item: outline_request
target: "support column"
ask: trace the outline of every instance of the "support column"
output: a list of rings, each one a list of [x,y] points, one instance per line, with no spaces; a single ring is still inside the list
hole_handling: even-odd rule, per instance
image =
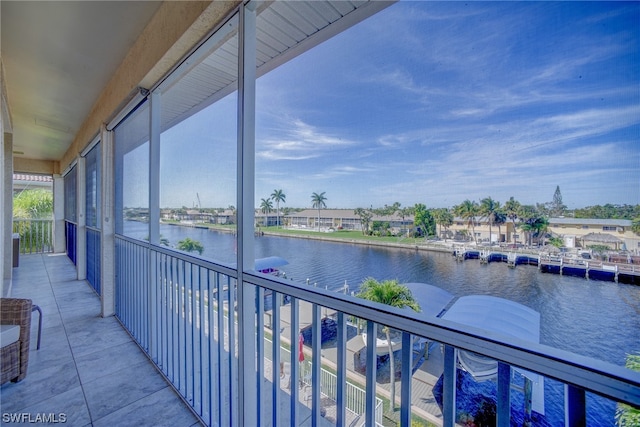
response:
[[[13,135],[9,133],[4,133],[3,155],[4,155],[3,169],[4,185],[2,189],[2,193],[4,209],[2,228],[3,228],[4,238],[1,242],[5,256],[3,258],[3,280],[12,280],[13,256],[12,252],[13,208]]]
[[[159,205],[160,201],[160,132],[161,110],[161,95],[157,90],[151,94],[150,111],[150,126],[149,133],[150,137],[149,152],[149,242],[158,245],[160,241],[159,231],[160,211]]]
[[[77,160],[76,175],[76,216],[77,220],[76,243],[76,262],[77,276],[78,280],[85,280],[87,268],[86,243],[86,159],[80,155]]]
[[[64,178],[58,174],[53,174],[53,210],[54,220],[53,227],[54,253],[66,253],[65,225],[64,212]]]
[[[0,297],[8,296],[9,283],[5,284],[5,280],[4,276],[5,272],[4,262],[0,262]],[[3,196],[5,189],[5,181],[6,183],[4,172],[0,173],[0,212],[4,214],[6,212],[5,207],[5,201]],[[3,115],[0,113],[0,141],[4,148],[4,128]],[[0,242],[4,242],[5,240],[6,233],[3,225],[0,225]],[[5,260],[5,248],[4,244],[0,243],[0,259]],[[0,165],[4,165],[5,153],[3,148],[0,152]],[[0,102],[0,108],[5,106]]]
[[[257,393],[257,379],[255,329],[255,286],[244,283],[243,272],[254,268],[254,254],[253,239],[254,235],[255,151],[255,88],[256,4],[252,2],[240,8],[240,23],[238,60],[238,119],[237,182],[238,224],[237,232],[238,300],[239,367],[238,372],[238,425],[257,425],[257,400],[261,398]]]
[[[98,219],[101,225],[101,280],[101,315],[104,317],[115,315],[115,243],[114,234],[115,230],[114,209],[115,204],[114,151],[113,132],[107,131],[105,124],[101,128],[101,182],[102,186],[101,199],[101,218]]]
[[[0,59],[0,141],[3,148],[5,145],[5,130],[11,130],[11,118],[8,103],[5,95],[6,91],[5,87],[4,68]],[[7,181],[4,170],[5,162],[5,153],[4,148],[0,150],[0,184],[0,213],[5,216],[9,209],[5,204],[4,194],[6,190]],[[8,291],[10,287],[10,283],[5,284],[5,269],[4,262],[0,262],[0,297],[4,297],[8,295]],[[0,260],[5,260],[7,254],[4,243],[8,238],[4,226],[4,222],[0,226]]]
[[[149,154],[149,242],[156,245],[160,245],[160,234],[159,230],[160,214],[160,149],[161,93],[155,90],[150,97],[150,108],[149,133],[150,137]],[[150,281],[148,306],[150,307],[148,316],[148,321],[150,325],[155,325],[157,317],[158,297],[158,290],[156,285],[158,281],[156,263],[156,253],[149,250],[148,275]],[[158,339],[155,327],[150,327],[149,346],[151,356],[157,354],[158,348]]]

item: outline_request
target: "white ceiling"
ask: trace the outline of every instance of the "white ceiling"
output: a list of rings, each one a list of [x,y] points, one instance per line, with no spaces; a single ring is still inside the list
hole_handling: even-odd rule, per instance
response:
[[[1,0],[1,51],[5,72],[7,90],[13,121],[14,156],[34,159],[58,160],[63,156],[100,93],[139,35],[160,5],[160,1],[13,1]]]
[[[0,0],[2,57],[5,69],[8,96],[13,119],[14,156],[33,159],[60,160],[70,145],[88,113],[112,75],[162,2],[156,1],[15,1]],[[261,75],[382,9],[390,5],[391,1],[331,0],[305,2],[264,2],[258,13],[256,57],[257,74]],[[211,47],[215,52],[181,80],[173,79],[176,85],[169,97],[174,108],[162,113],[165,125],[179,121],[235,89],[237,56],[237,36],[231,27],[229,33]]]

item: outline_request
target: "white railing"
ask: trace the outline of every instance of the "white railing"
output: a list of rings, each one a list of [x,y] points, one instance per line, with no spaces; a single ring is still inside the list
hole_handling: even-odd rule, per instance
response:
[[[236,300],[236,281],[239,273],[235,269],[144,242],[116,236],[116,316],[206,425],[237,425],[240,414],[253,414],[259,425],[298,425],[303,417],[311,416],[311,424],[318,425],[322,416],[321,393],[335,397],[338,425],[347,425],[346,408],[365,408],[362,418],[369,427],[378,423],[379,398],[376,393],[376,350],[374,340],[377,325],[386,325],[401,332],[408,348],[413,334],[442,344],[444,359],[441,424],[452,427],[455,422],[455,349],[471,351],[498,361],[497,425],[510,426],[510,399],[502,381],[510,378],[511,367],[520,367],[563,384],[566,390],[557,403],[570,425],[585,425],[588,402],[585,394],[592,393],[613,401],[640,407],[640,374],[619,366],[538,344],[503,339],[495,336],[486,336],[482,331],[437,318],[429,321],[419,320],[405,312],[345,295],[254,272],[241,273],[243,281]],[[270,382],[263,383],[270,376],[265,369],[265,360],[271,359],[272,366],[279,366],[281,354],[273,345],[270,351],[264,347],[264,292],[271,291],[274,302],[286,294],[291,302],[288,315],[277,303],[271,311],[274,326],[287,320],[289,333],[273,327],[273,342],[281,342],[282,337],[296,344],[301,322],[301,300],[310,308],[312,335],[310,364],[307,368],[291,362],[291,384],[298,384],[301,379],[310,375],[310,409],[300,405],[299,387],[291,387],[290,394],[284,394],[280,387],[277,369],[272,369]],[[364,393],[351,392],[347,379],[346,320],[350,315],[367,321],[366,367]],[[325,309],[337,312],[336,379],[323,372],[320,337],[321,313]],[[396,406],[400,405],[401,425],[410,425],[414,410],[411,397],[412,390],[411,351],[402,353],[402,372]],[[238,306],[238,321],[228,321],[226,314]],[[280,403],[290,401],[287,412]]]
[[[13,219],[13,233],[18,234],[20,239],[20,254],[45,253],[53,252],[53,219]]]
[[[346,386],[346,410],[357,416],[364,414],[366,409],[366,394],[365,390],[348,380]],[[320,379],[320,389],[322,394],[335,402],[337,399],[337,376],[328,370],[322,367]],[[309,387],[313,386],[311,381],[312,367],[312,363],[302,362],[300,373],[302,383]],[[381,398],[376,397],[376,424],[382,425],[383,413],[383,402]],[[287,355],[283,358],[290,360],[291,352],[287,349],[281,346],[281,353]],[[271,341],[265,338],[265,341],[271,343]]]

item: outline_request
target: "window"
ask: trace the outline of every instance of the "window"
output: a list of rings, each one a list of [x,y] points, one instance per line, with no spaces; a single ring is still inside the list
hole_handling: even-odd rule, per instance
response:
[[[161,243],[179,249],[195,251],[204,257],[225,263],[236,262],[236,252],[235,227],[237,143],[237,70],[238,64],[237,51],[238,37],[236,16],[203,45],[197,53],[198,61],[185,75],[172,76],[173,81],[159,88],[159,97],[152,97],[152,102],[159,100],[161,107],[160,163],[160,208],[164,213],[160,226]],[[188,238],[200,244],[188,247],[184,242]]]
[[[617,227],[615,226],[603,226],[602,229],[604,231],[616,231],[617,229]]]
[[[92,148],[86,156],[85,166],[86,170],[86,186],[85,190],[86,204],[86,226],[93,227],[99,227],[100,211],[101,177],[100,144],[99,142],[95,147]]]
[[[65,220],[76,223],[77,219],[77,180],[77,171],[76,166],[73,166],[71,170],[64,176],[64,194],[65,198],[64,209],[64,216]]]
[[[115,143],[116,185],[115,192],[116,228],[117,233],[140,239],[148,239],[149,231],[148,225],[149,213],[149,112],[148,103],[145,102],[115,128]]]

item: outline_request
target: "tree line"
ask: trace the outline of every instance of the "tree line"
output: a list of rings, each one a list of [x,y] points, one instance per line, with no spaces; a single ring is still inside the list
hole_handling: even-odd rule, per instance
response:
[[[360,220],[363,234],[381,236],[391,235],[392,231],[388,221],[373,220],[377,217],[399,216],[403,221],[408,217],[413,217],[413,237],[433,237],[447,232],[457,216],[465,221],[472,234],[473,239],[477,242],[475,227],[478,220],[488,221],[490,236],[495,226],[500,236],[502,227],[509,221],[513,226],[514,230],[518,228],[525,233],[526,243],[530,245],[534,237],[544,236],[548,230],[550,217],[563,217],[610,219],[629,219],[633,221],[632,230],[640,235],[640,205],[619,205],[607,204],[603,206],[597,205],[571,211],[564,205],[560,188],[557,186],[551,201],[533,205],[523,204],[511,197],[503,204],[489,196],[476,201],[468,199],[450,208],[429,208],[424,204],[418,203],[413,206],[404,207],[398,202],[378,208],[355,208],[354,213]],[[280,225],[280,212],[279,203],[285,201],[286,196],[282,189],[276,190],[267,198],[262,198],[260,209],[265,214],[271,213],[275,200],[278,217],[277,225]],[[311,194],[312,207],[318,210],[318,228],[320,225],[320,210],[327,207],[325,192]],[[562,241],[552,237],[549,243],[560,246]],[[514,243],[516,238],[514,233]]]

